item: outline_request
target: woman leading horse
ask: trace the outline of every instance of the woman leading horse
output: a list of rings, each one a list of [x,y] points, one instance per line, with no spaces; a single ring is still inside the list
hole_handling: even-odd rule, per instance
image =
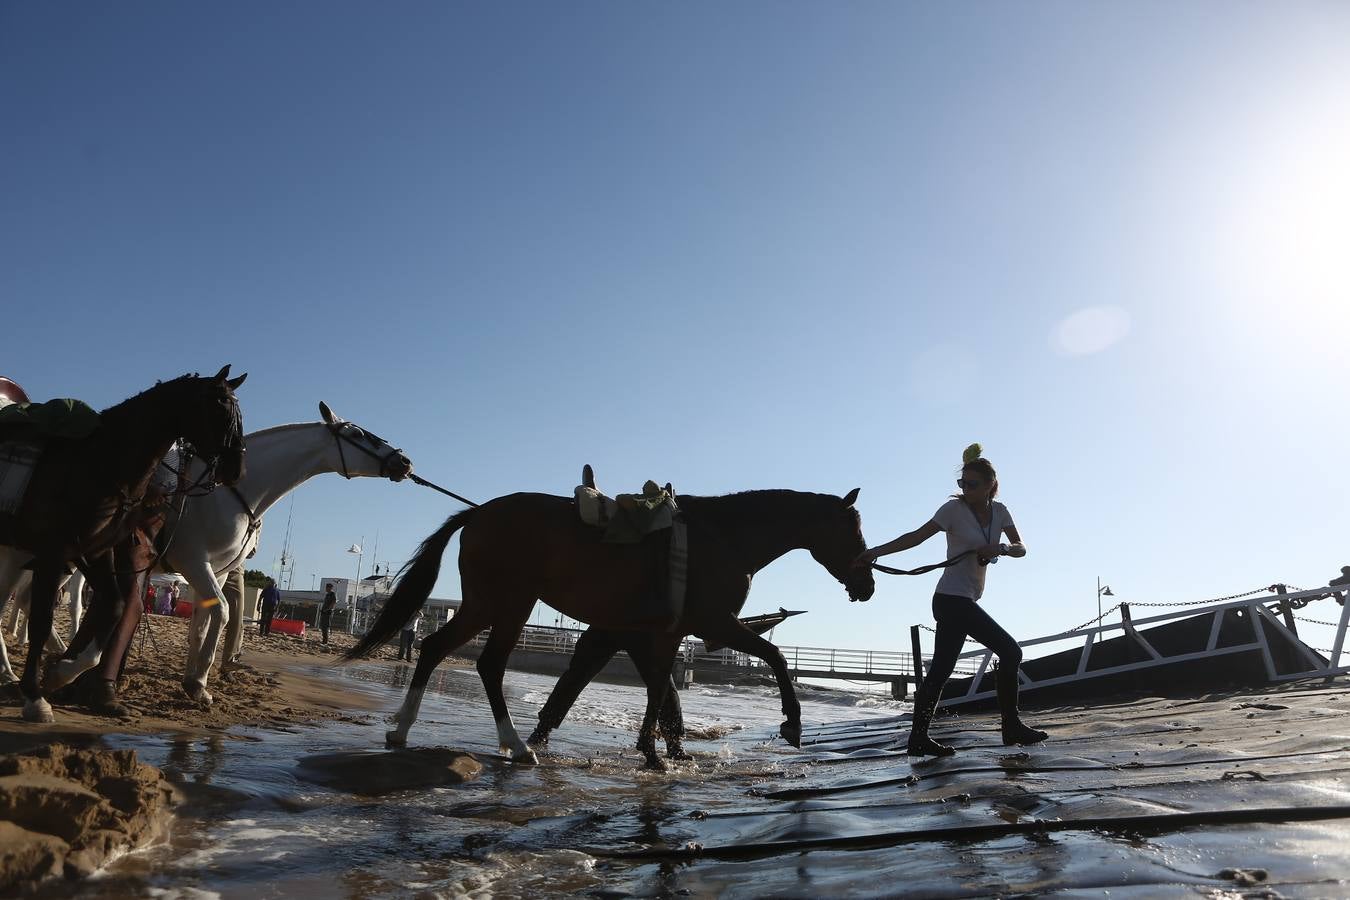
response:
[[[927,733],[946,679],[950,676],[966,639],[971,636],[998,655],[997,692],[1002,720],[1003,744],[1030,744],[1044,740],[1048,734],[1023,724],[1018,714],[1018,668],[1023,657],[1018,643],[979,606],[989,567],[1002,556],[1020,558],[1027,552],[1007,507],[995,500],[999,487],[996,470],[981,454],[980,444],[973,444],[963,453],[963,464],[957,484],[962,492],[947,500],[926,524],[891,541],[863,552],[858,561],[870,564],[880,556],[916,547],[941,531],[946,533],[949,561],[933,597],[932,608],[936,624],[935,650],[928,671],[915,698],[912,727],[906,748],[911,755],[952,755],[955,749],[931,739]],[[1012,543],[1001,542],[1004,534]]]

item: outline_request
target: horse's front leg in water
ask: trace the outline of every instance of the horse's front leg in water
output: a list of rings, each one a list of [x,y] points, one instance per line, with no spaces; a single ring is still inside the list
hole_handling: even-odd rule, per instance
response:
[[[773,669],[780,691],[782,710],[786,720],[780,725],[780,735],[793,747],[800,747],[802,729],[801,724],[801,710],[784,657],[772,643],[752,631],[734,617],[713,632],[700,633],[706,637],[712,637],[732,649],[748,653],[762,660]]]
[[[617,651],[618,645],[613,639],[613,633],[591,626],[577,640],[567,669],[558,680],[540,712],[537,725],[526,742],[532,746],[546,745],[551,731],[559,727],[582,691],[607,664]]]

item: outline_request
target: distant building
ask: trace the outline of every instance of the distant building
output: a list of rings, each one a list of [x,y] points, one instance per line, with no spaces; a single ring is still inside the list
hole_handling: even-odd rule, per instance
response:
[[[371,575],[358,582],[348,578],[330,577],[319,578],[320,586],[331,584],[337,597],[337,620],[344,623],[347,614],[352,614],[353,632],[363,633],[382,607],[393,588],[393,577],[386,575]],[[318,590],[281,590],[279,612],[285,611],[288,617],[300,618],[312,624],[317,621],[317,615],[325,594],[322,587]],[[445,624],[454,614],[461,604],[459,599],[439,598],[431,597],[423,607],[425,619],[422,633],[428,633]]]

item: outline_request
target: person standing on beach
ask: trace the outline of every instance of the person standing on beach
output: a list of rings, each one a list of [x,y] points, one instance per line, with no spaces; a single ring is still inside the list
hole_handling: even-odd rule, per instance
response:
[[[265,636],[269,635],[273,617],[280,598],[279,592],[273,579],[268,578],[265,586],[261,593],[260,635]]]
[[[329,634],[331,621],[337,600],[332,584],[328,582],[319,617],[323,644],[329,644]]]
[[[1023,655],[1016,641],[980,607],[989,565],[1003,555],[1019,558],[1027,553],[1007,508],[995,500],[999,486],[995,468],[982,455],[980,444],[973,444],[964,451],[961,475],[957,482],[961,492],[944,503],[926,524],[891,541],[863,552],[857,562],[869,565],[880,556],[916,547],[942,530],[947,536],[947,558],[955,561],[944,570],[933,598],[932,608],[936,624],[935,650],[928,670],[915,697],[912,727],[907,746],[910,755],[952,755],[955,749],[929,738],[928,730],[944,685],[952,672],[967,636],[973,638],[998,655],[997,691],[1002,723],[1002,738],[1004,745],[1037,743],[1047,738],[1047,733],[1024,725],[1018,713],[1018,669]],[[1011,543],[999,541],[1005,533]]]
[[[419,609],[411,620],[401,629],[399,659],[411,662],[413,658],[413,651],[416,638],[422,620],[423,612]]]

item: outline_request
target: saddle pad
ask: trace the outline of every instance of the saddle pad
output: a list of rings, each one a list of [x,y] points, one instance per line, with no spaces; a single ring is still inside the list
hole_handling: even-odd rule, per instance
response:
[[[41,448],[37,445],[18,443],[0,444],[0,512],[15,513],[21,504],[41,453]]]
[[[41,403],[10,403],[0,407],[0,432],[7,436],[27,440],[53,438],[78,439],[86,438],[96,430],[100,422],[99,413],[81,401],[67,398],[46,401]]]

